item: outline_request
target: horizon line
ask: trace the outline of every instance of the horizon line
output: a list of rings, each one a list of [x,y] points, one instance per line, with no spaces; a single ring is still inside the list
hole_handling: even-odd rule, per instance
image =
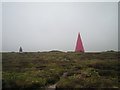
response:
[[[56,50],[47,50],[49,51],[45,50],[47,51],[23,51],[23,53],[28,52],[49,52],[54,51],[67,52],[76,52],[74,51],[68,51]],[[90,52],[110,52],[111,51],[116,52],[120,52],[120,50],[106,50],[104,51],[85,51],[85,53]],[[3,51],[1,52],[0,50],[0,53],[19,53],[19,51]]]

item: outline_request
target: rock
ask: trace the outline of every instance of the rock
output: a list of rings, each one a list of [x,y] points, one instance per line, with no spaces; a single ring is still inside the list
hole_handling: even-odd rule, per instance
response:
[[[69,72],[64,72],[66,73],[63,73],[62,77],[67,77],[68,73]]]

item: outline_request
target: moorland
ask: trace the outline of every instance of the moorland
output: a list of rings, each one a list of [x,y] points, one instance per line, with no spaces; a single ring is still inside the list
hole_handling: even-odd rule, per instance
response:
[[[118,62],[119,54],[120,53],[112,51],[100,52],[87,52],[85,53],[80,51],[76,52],[67,52],[55,51],[52,51],[48,52],[33,52],[15,53],[17,52],[2,53],[2,88],[4,89],[11,88],[9,89],[16,88],[22,90],[22,89],[29,88],[35,90],[45,89],[50,88],[57,88],[55,89],[62,88],[119,88],[120,82],[119,76],[120,74],[118,71],[119,67],[120,67],[120,63]]]

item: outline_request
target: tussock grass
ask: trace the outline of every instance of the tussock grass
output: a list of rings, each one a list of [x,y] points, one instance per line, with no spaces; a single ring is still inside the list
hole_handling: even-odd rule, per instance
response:
[[[16,53],[3,53],[2,55],[3,59],[2,61],[3,65],[2,67],[3,71],[2,74],[3,88],[11,88],[9,89],[16,88],[31,88],[36,89],[45,88],[52,84],[55,84],[57,81],[57,88],[118,88],[120,84],[120,79],[118,78],[119,74],[118,69],[120,68],[120,64],[118,61],[118,54],[120,53],[114,52],[109,52],[93,53],[73,52],[49,51],[51,52],[34,52]],[[63,78],[63,73],[64,73],[67,72],[66,76],[64,77]]]

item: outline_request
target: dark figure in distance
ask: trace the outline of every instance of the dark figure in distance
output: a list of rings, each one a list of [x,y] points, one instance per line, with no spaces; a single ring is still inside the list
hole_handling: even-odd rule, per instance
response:
[[[20,47],[19,52],[20,53],[22,53],[23,52],[22,47]]]

